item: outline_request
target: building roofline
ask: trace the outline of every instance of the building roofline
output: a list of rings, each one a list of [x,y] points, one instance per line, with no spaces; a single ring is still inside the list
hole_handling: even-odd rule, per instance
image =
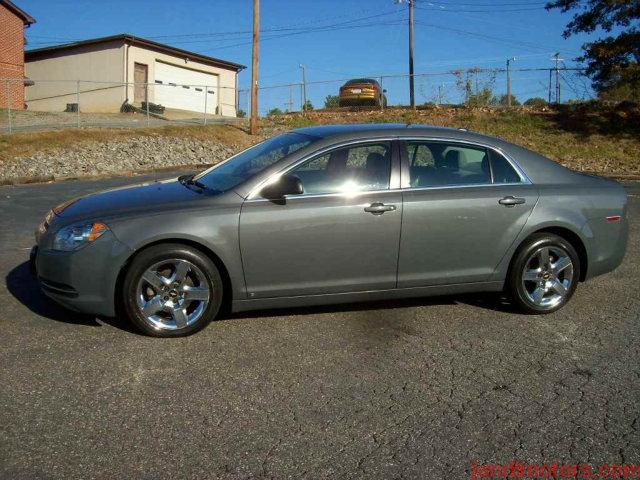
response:
[[[69,50],[82,46],[95,45],[115,41],[121,41],[129,45],[139,46],[169,54],[187,57],[191,60],[226,69],[233,70],[237,72],[246,68],[246,66],[174,47],[147,39],[129,34],[119,34],[110,36],[91,39],[48,47],[26,50],[25,53],[25,61],[34,60],[45,57],[50,53],[52,54]]]
[[[28,26],[37,22],[35,19],[23,10],[18,7],[12,2],[8,0],[0,0],[0,4],[4,5],[5,7],[17,16],[23,21],[23,24]]]

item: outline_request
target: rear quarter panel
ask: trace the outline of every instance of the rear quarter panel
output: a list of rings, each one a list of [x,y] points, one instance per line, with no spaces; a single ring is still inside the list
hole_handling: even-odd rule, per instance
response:
[[[626,206],[626,192],[618,183],[603,181],[601,183],[581,182],[537,185],[540,195],[539,200],[524,228],[496,270],[496,279],[505,280],[510,262],[518,247],[533,233],[550,228],[563,228],[569,230],[578,236],[585,247],[587,259],[586,279],[613,270],[620,264],[625,252],[627,233]],[[620,222],[607,222],[606,217],[612,215],[621,215]]]

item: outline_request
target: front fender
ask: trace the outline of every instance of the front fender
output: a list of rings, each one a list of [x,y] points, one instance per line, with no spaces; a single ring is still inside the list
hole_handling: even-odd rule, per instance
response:
[[[160,242],[178,242],[183,241],[199,245],[216,255],[226,268],[231,281],[233,298],[238,299],[246,299],[246,292],[240,255],[238,231],[239,217],[239,206],[226,206],[212,209],[166,212],[129,219],[117,220],[109,225],[118,239],[132,250],[132,257],[146,246]]]

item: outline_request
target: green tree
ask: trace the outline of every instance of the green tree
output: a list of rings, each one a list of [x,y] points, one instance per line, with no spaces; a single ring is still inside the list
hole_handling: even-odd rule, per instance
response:
[[[457,70],[450,72],[456,77],[456,85],[462,95],[467,106],[485,106],[489,105],[493,96],[493,86],[495,82],[496,70],[486,70],[479,67],[473,67],[465,70]]]
[[[310,100],[308,100],[304,103],[303,108],[304,111],[309,111],[314,110],[314,106],[312,104]]]
[[[492,98],[491,103],[492,105],[501,106],[507,106],[508,104],[508,97],[506,94],[502,94],[501,96],[495,97]],[[514,95],[511,95],[511,104],[512,106],[516,106],[520,105],[520,103]]]
[[[335,95],[327,95],[324,103],[324,107],[327,108],[335,108],[339,107],[339,96]]]
[[[586,43],[582,46],[584,54],[577,60],[586,62],[587,68],[586,73],[592,80],[594,89],[603,97],[618,100],[627,100],[640,101],[640,30],[638,29],[640,17],[640,6],[638,0],[554,0],[546,4],[547,9],[559,9],[563,12],[576,11],[572,19],[567,25],[563,34],[565,38],[582,33],[592,33],[599,29],[603,29],[609,35],[596,41]],[[610,34],[615,30],[617,34]]]
[[[524,103],[525,106],[533,107],[538,108],[547,106],[548,104],[547,100],[541,97],[534,97],[526,100]]]
[[[245,118],[246,116],[246,112],[241,109],[240,108],[237,112],[237,117],[240,118]]]
[[[275,107],[268,111],[267,116],[276,116],[281,115],[284,113],[277,107]]]

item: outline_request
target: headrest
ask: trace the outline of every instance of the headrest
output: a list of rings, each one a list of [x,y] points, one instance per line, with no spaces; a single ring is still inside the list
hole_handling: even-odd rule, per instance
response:
[[[366,169],[384,169],[386,164],[385,156],[377,152],[373,152],[368,154],[366,161]]]
[[[459,170],[460,158],[460,151],[456,150],[449,150],[446,154],[442,166],[455,171]]]

